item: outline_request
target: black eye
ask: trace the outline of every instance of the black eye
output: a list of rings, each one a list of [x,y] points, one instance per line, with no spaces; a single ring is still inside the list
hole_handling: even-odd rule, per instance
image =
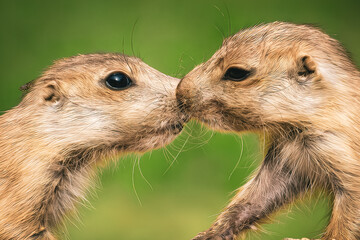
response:
[[[107,87],[113,90],[122,90],[127,88],[131,86],[132,85],[132,81],[128,76],[123,73],[119,72],[115,72],[117,73],[113,73],[106,77],[105,82]]]
[[[247,70],[244,69],[231,67],[231,68],[228,69],[224,75],[223,80],[240,81],[244,80],[249,76],[251,72]]]

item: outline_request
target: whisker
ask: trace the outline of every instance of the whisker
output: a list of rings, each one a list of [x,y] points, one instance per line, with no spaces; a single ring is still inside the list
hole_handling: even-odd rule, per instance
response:
[[[241,152],[237,162],[235,166],[229,176],[228,179],[229,181],[231,178],[231,177],[237,168],[240,162],[243,155],[244,145],[243,137],[241,136],[240,135],[241,143]]]
[[[184,143],[174,158],[170,165],[166,170],[163,175],[165,175],[169,170],[172,166],[182,151],[187,142],[189,138],[189,136],[188,136]]]
[[[144,181],[148,184],[151,189],[152,191],[153,189],[153,188],[149,181],[146,179],[141,169],[140,160],[141,160],[140,157],[140,155],[137,160],[138,169],[140,173],[140,174]]]
[[[141,207],[142,205],[142,203],[137,192],[135,185],[135,171],[136,161],[134,161],[132,171],[132,186],[137,199],[140,205]]]

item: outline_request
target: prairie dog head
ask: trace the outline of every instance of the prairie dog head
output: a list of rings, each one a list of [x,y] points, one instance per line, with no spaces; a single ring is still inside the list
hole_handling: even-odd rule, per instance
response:
[[[222,47],[206,62],[199,65],[184,77],[177,88],[177,94],[178,100],[183,110],[188,112],[194,117],[216,129],[232,131],[255,130],[271,125],[284,123],[305,124],[323,116],[331,115],[332,108],[337,108],[340,101],[345,101],[344,97],[357,82],[348,75],[356,74],[356,68],[347,57],[346,53],[339,43],[318,29],[310,26],[279,22],[275,22],[243,30],[224,40]]]
[[[161,73],[146,64],[138,58],[117,54],[88,54],[62,59],[57,61],[38,79],[25,88],[30,88],[18,108],[23,114],[28,113],[26,125],[30,132],[44,143],[54,148],[69,146],[73,148],[94,148],[101,146],[120,151],[133,151],[137,152],[159,147],[172,141],[182,128],[183,116],[178,112],[175,95],[175,90],[179,80]]]

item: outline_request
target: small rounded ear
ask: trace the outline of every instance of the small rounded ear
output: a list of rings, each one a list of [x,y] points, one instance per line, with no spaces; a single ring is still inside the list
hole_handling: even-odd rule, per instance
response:
[[[46,83],[46,84],[41,91],[42,91],[41,97],[42,97],[44,102],[52,105],[60,102],[62,98],[62,97],[58,84],[54,81],[53,81]]]
[[[302,56],[298,61],[298,67],[297,72],[298,78],[300,82],[304,82],[311,78],[316,72],[316,64],[312,57],[307,55],[306,56]]]

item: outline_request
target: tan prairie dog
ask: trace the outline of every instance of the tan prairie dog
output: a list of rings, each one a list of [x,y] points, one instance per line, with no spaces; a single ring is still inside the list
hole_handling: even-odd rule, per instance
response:
[[[275,22],[246,29],[224,40],[222,47],[206,62],[198,66],[184,77],[177,88],[177,98],[183,110],[214,129],[233,132],[252,131],[263,133],[268,141],[267,153],[260,167],[254,177],[244,185],[208,230],[198,235],[195,239],[233,239],[263,220],[280,207],[293,201],[307,192],[312,192],[319,188],[328,190],[333,196],[333,208],[330,221],[322,237],[325,240],[360,240],[360,75],[358,69],[349,58],[341,44],[317,28],[309,26],[280,22]]]
[[[168,76],[148,66],[138,58],[117,54],[89,54],[58,60],[35,81],[23,88],[29,90],[19,105],[0,116],[0,240],[17,239],[54,239],[57,225],[61,223],[64,215],[74,209],[74,204],[84,197],[94,175],[96,163],[107,158],[114,158],[123,153],[130,152],[141,152],[162,146],[173,140],[182,129],[183,116],[178,109],[175,92],[179,80]]]

